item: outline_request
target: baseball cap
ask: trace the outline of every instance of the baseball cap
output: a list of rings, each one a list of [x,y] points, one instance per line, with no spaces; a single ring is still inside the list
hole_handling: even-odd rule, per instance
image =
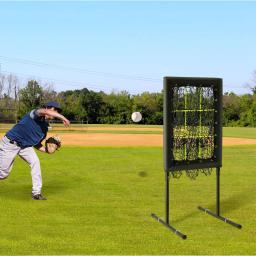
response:
[[[49,108],[53,107],[59,112],[63,111],[62,110],[58,102],[52,101],[46,103],[42,106],[48,108]]]

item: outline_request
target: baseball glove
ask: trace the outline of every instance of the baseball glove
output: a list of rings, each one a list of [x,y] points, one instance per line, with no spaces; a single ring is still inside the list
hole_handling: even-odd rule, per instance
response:
[[[52,154],[61,147],[61,141],[59,137],[57,136],[51,136],[53,137],[49,137],[45,142],[45,147],[46,151],[48,154]]]

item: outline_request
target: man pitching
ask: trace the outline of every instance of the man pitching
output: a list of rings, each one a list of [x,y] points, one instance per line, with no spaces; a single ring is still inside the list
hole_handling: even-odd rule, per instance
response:
[[[61,120],[65,126],[70,126],[70,121],[60,114],[61,109],[58,103],[53,101],[54,102],[49,102],[44,105],[43,108],[33,110],[22,118],[12,129],[7,132],[0,142],[0,180],[4,179],[8,177],[11,171],[15,157],[18,155],[30,165],[31,170],[32,184],[32,199],[37,200],[47,200],[41,193],[42,185],[41,171],[39,159],[33,147],[43,152],[47,152],[46,148],[42,145],[42,141],[46,138],[49,124],[49,120],[56,118]]]

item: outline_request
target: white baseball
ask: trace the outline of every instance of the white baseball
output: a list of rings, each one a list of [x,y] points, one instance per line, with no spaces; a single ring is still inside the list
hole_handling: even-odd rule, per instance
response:
[[[135,122],[140,122],[142,118],[142,116],[140,112],[133,112],[131,116],[131,117],[134,123]]]

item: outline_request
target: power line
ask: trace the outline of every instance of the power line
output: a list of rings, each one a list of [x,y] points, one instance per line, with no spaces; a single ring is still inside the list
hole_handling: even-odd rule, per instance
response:
[[[104,77],[109,77],[122,79],[129,80],[134,80],[148,82],[156,82],[158,83],[162,81],[161,79],[145,77],[140,75],[136,75],[130,76],[132,75],[114,73],[98,71],[73,67],[63,66],[64,65],[50,64],[24,59],[16,58],[12,58],[0,55],[0,59],[12,62],[20,63],[21,64],[30,65],[40,67],[55,67],[53,68],[59,69],[73,71],[80,73],[92,74]]]
[[[38,76],[33,75],[29,74],[26,74],[18,72],[14,72],[6,70],[2,70],[2,73],[7,75],[12,74],[16,75],[16,76],[25,78],[27,80],[31,79],[36,80],[44,80],[44,81],[67,84],[70,86],[75,87],[80,87],[85,88],[85,87],[89,89],[103,91],[104,89],[107,90],[112,91],[110,90],[114,90],[117,88],[114,88],[103,86],[96,85],[85,82],[70,81],[53,78]],[[133,90],[129,90],[131,94],[132,93],[137,93]],[[126,91],[128,90],[126,89],[125,89]]]
[[[134,90],[130,90],[126,88],[124,89],[117,88],[111,87],[102,86],[93,84],[86,82],[82,82],[66,80],[59,79],[47,77],[44,77],[30,74],[26,74],[18,72],[14,72],[6,70],[2,70],[1,67],[1,62],[0,65],[0,75],[3,74],[10,75],[8,74],[13,74],[19,77],[22,77],[26,79],[27,80],[31,79],[38,80],[36,79],[43,80],[46,82],[51,82],[67,84],[72,87],[80,87],[84,88],[85,87],[89,89],[102,91],[106,90],[110,91],[112,90],[116,90],[120,91],[123,90],[128,91],[133,94],[138,94],[138,92]],[[224,89],[228,91],[232,91],[232,89],[238,89],[246,88],[246,86],[231,86],[233,87],[229,89],[229,87],[225,85],[224,84]]]
[[[67,70],[85,74],[92,74],[104,77],[110,77],[122,79],[127,80],[134,80],[162,84],[162,79],[152,78],[141,76],[132,76],[124,74],[111,73],[91,70],[72,67],[65,66],[54,64],[49,64],[41,62],[24,59],[16,58],[12,58],[0,55],[0,60],[2,59],[2,61],[12,62],[39,67],[53,67],[57,69]],[[87,83],[62,80],[53,78],[49,78],[38,76],[36,76],[37,77],[41,79],[51,80],[54,81],[63,83],[67,83],[71,86],[78,86],[84,84],[89,88],[91,87],[92,88],[101,90],[106,89],[110,90],[114,88],[101,86],[91,85]],[[240,89],[244,87],[245,86],[234,86],[233,85],[231,89],[228,88],[231,86],[227,86],[223,85],[226,87],[226,90],[231,90],[234,88]],[[22,75],[35,77],[36,75],[31,75],[14,72],[6,71],[2,71],[3,72],[9,72],[15,74],[20,74]],[[0,74],[1,74],[1,65],[2,63],[0,61]]]
[[[105,88],[106,89],[110,89],[106,87],[99,87],[94,85],[90,85],[87,83],[77,82],[64,80],[53,78],[38,76],[36,75],[26,74],[18,72],[14,72],[6,70],[3,70],[2,73],[7,74],[12,74],[23,77],[24,78],[28,79],[32,79],[36,80],[36,79],[52,81],[53,82],[58,82],[68,84],[72,86],[82,86],[83,84],[88,87],[91,87],[99,89]]]

